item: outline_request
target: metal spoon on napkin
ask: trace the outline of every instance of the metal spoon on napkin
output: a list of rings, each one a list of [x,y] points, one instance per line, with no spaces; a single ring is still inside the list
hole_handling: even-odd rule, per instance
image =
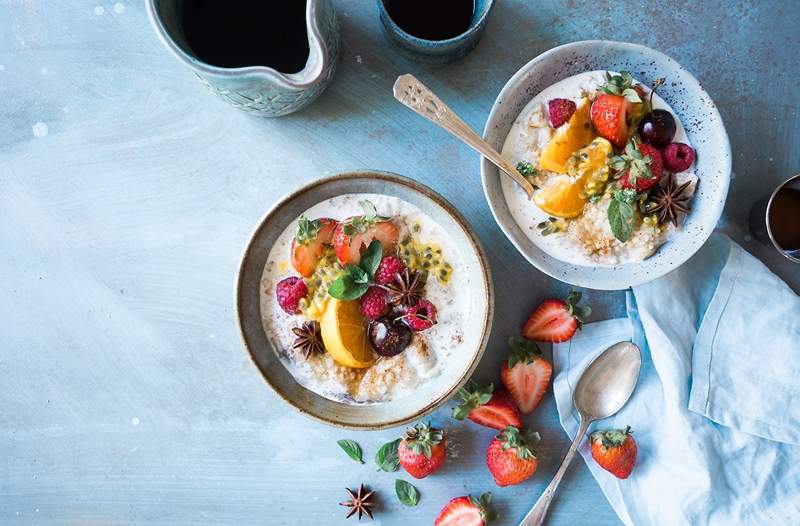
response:
[[[591,422],[611,416],[620,410],[631,396],[637,381],[641,365],[641,355],[638,347],[630,342],[621,342],[611,346],[595,358],[582,374],[573,393],[573,402],[580,415],[580,425],[574,440],[552,480],[533,508],[521,522],[519,526],[539,526],[543,523],[550,504],[561,480],[572,460]]]
[[[532,184],[509,162],[465,123],[445,104],[434,93],[411,74],[406,74],[397,78],[393,88],[394,97],[403,104],[422,116],[446,130],[489,160],[520,185],[530,199],[534,190]]]

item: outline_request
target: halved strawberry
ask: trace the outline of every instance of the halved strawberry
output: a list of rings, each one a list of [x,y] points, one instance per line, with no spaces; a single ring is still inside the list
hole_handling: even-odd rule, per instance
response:
[[[399,229],[395,223],[390,220],[370,221],[364,216],[355,216],[340,223],[334,232],[333,241],[334,250],[339,261],[342,265],[351,264],[358,265],[361,255],[373,240],[377,240],[381,242],[383,254],[392,254],[396,249],[400,233]]]
[[[495,514],[489,507],[491,500],[491,493],[487,492],[477,498],[470,496],[461,496],[450,500],[435,519],[434,526],[485,526],[485,524],[495,518]]]
[[[530,340],[545,342],[558,343],[569,340],[584,321],[591,313],[591,307],[576,307],[581,298],[581,292],[571,291],[567,296],[566,301],[557,299],[547,299],[540,304],[525,323],[523,330],[524,337]]]
[[[590,111],[591,119],[595,129],[600,136],[608,140],[615,146],[619,148],[623,148],[627,142],[630,134],[630,129],[628,121],[628,113],[632,107],[632,103],[623,96],[619,95],[613,95],[604,93],[599,95],[592,104]]]
[[[324,249],[324,245],[330,245],[332,241],[334,232],[338,223],[334,220],[329,218],[321,218],[313,220],[309,220],[302,214],[298,221],[298,229],[292,241],[291,250],[291,263],[297,272],[306,277],[310,277],[315,270]]]
[[[452,409],[452,417],[459,420],[467,418],[480,425],[500,430],[510,426],[521,427],[521,422],[518,410],[510,394],[504,389],[495,390],[493,384],[483,387],[478,387],[473,381],[468,386],[459,390],[459,395],[462,400],[461,404]]]
[[[507,359],[503,363],[501,369],[501,379],[516,403],[519,410],[522,414],[529,414],[535,410],[547,390],[552,374],[552,365],[544,358],[538,346],[532,342],[510,338],[509,343],[511,350]]]

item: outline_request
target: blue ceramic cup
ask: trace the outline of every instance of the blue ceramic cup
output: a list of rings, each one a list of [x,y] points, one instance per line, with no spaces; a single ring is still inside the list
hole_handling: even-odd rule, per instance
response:
[[[444,64],[461,58],[470,52],[477,44],[487,23],[490,12],[494,4],[494,0],[475,0],[474,12],[469,26],[466,31],[459,35],[445,40],[428,40],[414,36],[403,30],[390,16],[386,4],[387,0],[377,0],[380,18],[387,38],[393,43],[404,56],[417,61],[432,64]],[[427,14],[420,13],[421,18]]]

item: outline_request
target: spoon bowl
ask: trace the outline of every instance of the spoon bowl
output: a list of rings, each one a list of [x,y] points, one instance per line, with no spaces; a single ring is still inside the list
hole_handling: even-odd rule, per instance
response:
[[[573,394],[573,403],[581,415],[593,420],[606,418],[616,413],[627,401],[631,395],[636,384],[641,364],[641,355],[637,346],[630,342],[619,342],[606,350],[593,360],[581,376]]]

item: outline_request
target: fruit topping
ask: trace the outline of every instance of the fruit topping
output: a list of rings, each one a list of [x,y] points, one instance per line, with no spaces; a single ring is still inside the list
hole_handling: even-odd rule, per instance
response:
[[[405,323],[414,331],[423,331],[432,327],[436,322],[437,311],[435,306],[429,301],[425,299],[421,299],[418,303],[407,308],[402,318]]]
[[[444,464],[446,457],[446,449],[443,431],[430,426],[430,423],[419,423],[412,427],[407,429],[404,437],[398,447],[399,464],[412,476],[418,479],[424,478],[438,470]]]
[[[578,216],[582,212],[587,201],[584,193],[585,181],[584,177],[574,180],[566,176],[560,176],[534,195],[534,203],[543,211],[553,216],[563,218],[570,218]]]
[[[276,295],[279,306],[288,314],[298,314],[300,311],[299,305],[301,300],[306,297],[308,290],[306,285],[303,279],[295,276],[291,276],[283,279],[276,284]]]
[[[548,101],[548,109],[550,122],[553,128],[558,128],[567,122],[576,110],[577,106],[574,101],[567,99],[558,98]]]
[[[386,217],[378,215],[375,207],[371,202],[364,200],[359,202],[364,210],[364,215],[351,217],[337,225],[333,237],[333,245],[337,258],[342,265],[351,264],[357,265],[361,259],[361,255],[374,240],[381,241],[384,253],[394,253],[399,237],[399,229],[396,224]]]
[[[413,335],[410,329],[403,323],[390,317],[385,316],[370,323],[368,330],[369,343],[373,350],[379,355],[389,357],[397,355],[407,348],[412,340]]]
[[[632,109],[632,103],[624,97],[620,95],[612,95],[604,93],[598,96],[591,105],[591,120],[597,133],[602,137],[610,141],[615,147],[623,148],[628,140],[630,134],[630,130],[628,122],[628,114]]]
[[[291,263],[297,272],[306,277],[310,277],[314,272],[323,253],[325,245],[331,244],[337,223],[334,219],[324,218],[312,220],[308,219],[302,214],[298,220],[298,228],[291,245]]]
[[[385,290],[377,286],[371,286],[361,298],[361,305],[360,307],[361,313],[367,320],[374,320],[388,313],[389,309],[389,304],[387,300],[387,294]]]
[[[618,172],[624,172],[620,180],[622,188],[634,189],[639,193],[644,192],[655,186],[660,181],[663,174],[663,166],[661,154],[658,149],[649,144],[641,143],[637,145],[632,141],[627,144],[624,155],[612,157],[611,166]]]
[[[673,116],[668,110],[660,109],[655,109],[644,115],[638,126],[638,132],[643,142],[650,144],[657,148],[661,149],[671,142],[676,132],[676,122]]]
[[[594,137],[589,113],[590,101],[585,97],[565,126],[558,129],[543,150],[539,162],[539,168],[559,173],[567,173],[567,161],[574,152],[590,143]]]
[[[677,227],[680,213],[686,214],[691,210],[688,206],[691,196],[689,189],[692,181],[689,180],[679,185],[676,182],[675,176],[671,174],[667,178],[663,185],[654,188],[649,197],[650,201],[646,204],[646,210],[648,213],[657,214],[658,223],[663,225],[668,221]]]
[[[508,390],[522,414],[531,414],[539,404],[548,388],[552,373],[552,365],[542,356],[542,352],[534,342],[511,338],[509,342],[510,350],[508,357],[503,363],[501,369],[501,376],[503,383]]]
[[[374,360],[372,352],[367,342],[363,319],[360,313],[359,302],[355,301],[341,301],[333,298],[328,304],[321,321],[321,334],[326,350],[337,363],[346,367],[357,368],[366,368],[371,366]]]
[[[373,240],[365,251],[361,256],[358,264],[346,264],[344,272],[333,281],[327,290],[329,296],[341,300],[349,301],[362,297],[368,290],[374,281],[374,277],[382,256],[382,244],[377,240]]]
[[[292,345],[292,348],[302,353],[307,361],[311,355],[315,353],[323,353],[325,350],[321,335],[319,322],[311,320],[291,329],[296,337]]]
[[[405,266],[402,260],[396,256],[386,256],[381,261],[375,273],[375,283],[382,285],[388,284],[395,280],[396,275],[404,270]]]
[[[524,337],[530,340],[545,342],[558,343],[568,341],[580,326],[591,313],[591,308],[587,306],[577,306],[582,296],[580,292],[571,291],[565,300],[555,299],[548,299],[542,302],[531,315],[525,324],[523,330]]]
[[[675,172],[685,171],[692,165],[695,160],[695,152],[690,145],[682,143],[671,143],[664,148],[661,153],[663,158],[664,164],[668,170]]]
[[[599,466],[620,479],[625,479],[629,477],[635,464],[637,455],[637,445],[628,426],[625,430],[611,429],[593,432],[589,437],[592,456]]]
[[[509,426],[493,439],[488,446],[486,456],[487,465],[497,485],[506,486],[519,484],[530,478],[538,468],[538,459],[533,446],[540,441],[539,433],[531,432],[521,433],[517,427]]]
[[[350,496],[350,500],[344,501],[339,503],[340,506],[344,506],[350,508],[345,518],[348,518],[356,514],[358,515],[358,520],[360,521],[363,515],[367,515],[370,519],[374,519],[372,507],[375,505],[372,499],[375,492],[373,491],[369,491],[362,483],[356,493],[348,488],[345,488]]]
[[[494,389],[493,383],[481,388],[474,383],[470,382],[468,386],[460,389],[458,393],[462,400],[461,404],[452,409],[452,417],[458,420],[468,418],[477,424],[496,429],[502,430],[509,426],[521,427],[521,422],[518,410],[510,394],[504,389]]]
[[[489,507],[491,500],[491,493],[487,492],[477,498],[470,496],[463,496],[452,499],[447,504],[440,512],[434,522],[434,526],[484,526],[496,517],[494,513]]]
[[[388,299],[390,303],[409,307],[414,305],[419,302],[422,296],[427,279],[427,273],[415,271],[406,268],[395,275],[395,280],[383,286],[388,293]]]
[[[568,173],[573,176],[585,177],[584,193],[588,197],[601,194],[609,177],[610,170],[609,159],[613,153],[613,147],[608,140],[598,137],[593,140],[589,145],[573,154],[568,162]]]
[[[632,74],[626,71],[622,71],[618,74],[613,75],[609,72],[605,72],[605,78],[606,82],[600,87],[600,91],[605,94],[621,96],[632,103],[642,103],[642,90],[640,86],[634,86]]]

